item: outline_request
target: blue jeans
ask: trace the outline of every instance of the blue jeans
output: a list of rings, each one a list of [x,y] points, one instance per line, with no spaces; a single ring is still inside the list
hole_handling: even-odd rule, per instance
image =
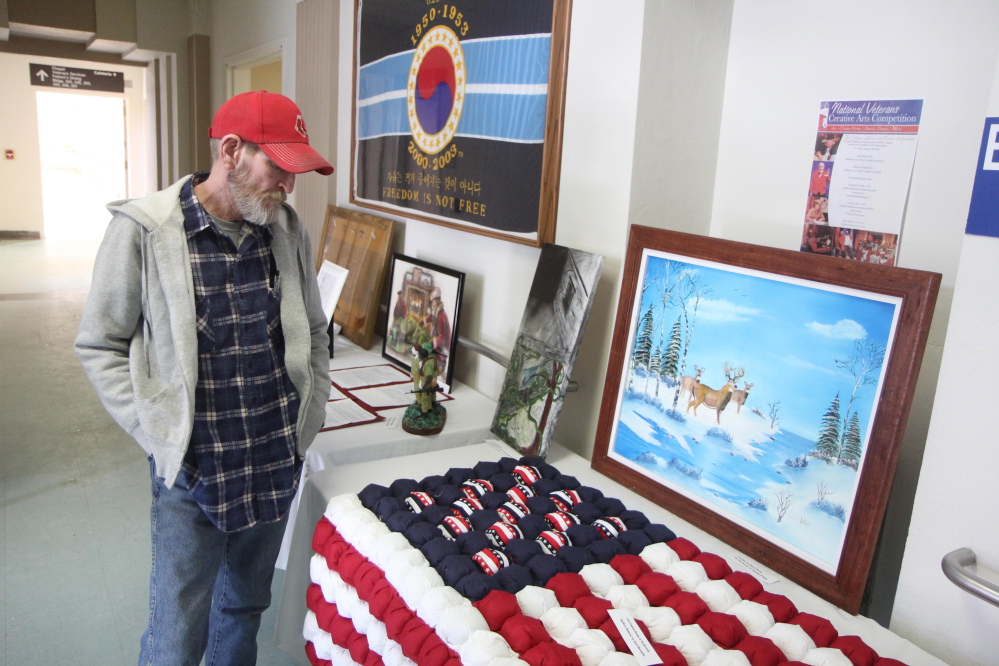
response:
[[[260,523],[242,531],[229,533],[220,531],[206,516],[189,491],[178,486],[168,489],[155,473],[155,465],[151,460],[152,494],[151,520],[152,546],[149,624],[142,638],[139,666],[197,666],[204,655],[206,666],[251,665],[256,662],[256,637],[262,614],[270,604],[273,572],[288,516],[274,523]]]

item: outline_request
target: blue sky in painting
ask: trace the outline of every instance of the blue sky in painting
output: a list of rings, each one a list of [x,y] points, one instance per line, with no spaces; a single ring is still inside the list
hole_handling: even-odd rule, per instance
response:
[[[685,374],[694,375],[694,364],[705,369],[700,381],[715,389],[725,385],[723,366],[726,362],[746,370],[737,387],[753,383],[745,408],[756,407],[766,412],[768,403],[780,401],[781,427],[814,441],[823,416],[838,390],[843,409],[855,384],[852,375],[835,364],[855,354],[854,341],[860,339],[888,345],[897,304],[862,295],[828,290],[815,283],[799,284],[737,271],[728,267],[686,263],[707,290],[699,305],[686,361]],[[664,309],[660,301],[660,291],[655,284],[644,292],[640,306],[633,319],[632,336],[643,314],[652,306],[655,320],[654,344],[666,346],[673,325],[682,311],[675,306]],[[866,386],[859,390],[853,406],[858,412],[865,440],[877,386]],[[645,276],[656,275],[671,259],[649,255]],[[687,405],[681,402],[677,407],[683,412]]]

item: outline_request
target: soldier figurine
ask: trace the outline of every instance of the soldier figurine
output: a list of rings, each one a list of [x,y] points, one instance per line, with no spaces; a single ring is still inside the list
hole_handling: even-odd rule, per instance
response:
[[[446,409],[436,399],[436,394],[439,389],[437,380],[439,373],[437,359],[430,342],[413,348],[413,360],[411,364],[411,374],[413,381],[413,392],[416,397],[414,401],[406,410],[402,423],[403,429],[411,434],[430,435],[439,433],[443,428],[446,418]]]

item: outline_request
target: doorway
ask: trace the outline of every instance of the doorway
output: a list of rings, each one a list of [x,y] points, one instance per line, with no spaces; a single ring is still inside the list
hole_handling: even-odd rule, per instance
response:
[[[105,207],[108,202],[128,197],[125,102],[123,98],[84,94],[40,91],[36,93],[45,240],[52,242],[72,241],[87,245],[98,244],[111,217]]]
[[[283,69],[283,45],[279,42],[271,42],[232,56],[225,61],[227,77],[227,99],[242,93],[260,90],[277,93],[283,93],[282,73]]]

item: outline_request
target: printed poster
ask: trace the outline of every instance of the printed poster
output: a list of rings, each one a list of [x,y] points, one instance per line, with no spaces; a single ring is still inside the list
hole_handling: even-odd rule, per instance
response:
[[[999,237],[999,219],[995,212],[999,207],[999,117],[988,117],[986,119],[973,188],[965,233],[986,236]]]
[[[813,152],[801,246],[801,251],[884,265],[896,265],[898,243],[914,160],[923,100],[874,100],[870,101],[824,101],[820,103],[818,126]]]

